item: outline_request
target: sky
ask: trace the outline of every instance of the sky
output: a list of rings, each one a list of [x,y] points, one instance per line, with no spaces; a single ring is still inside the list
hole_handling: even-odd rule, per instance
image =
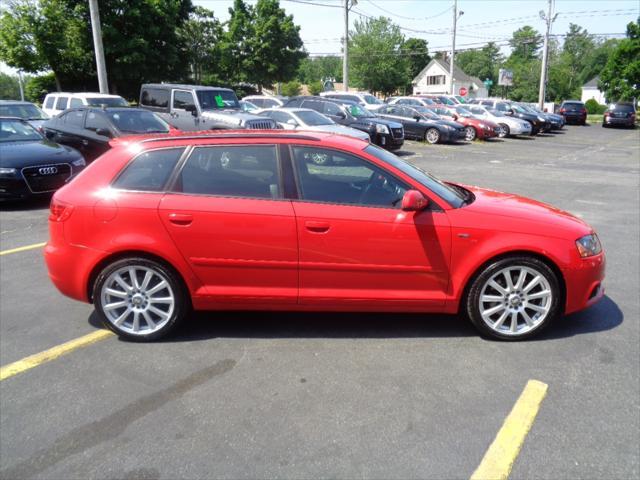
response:
[[[491,40],[503,41],[509,38],[514,30],[528,23],[542,33],[546,26],[537,13],[548,8],[548,0],[458,0],[458,10],[465,12],[459,19],[456,43],[456,49],[477,48]],[[423,38],[428,41],[430,52],[451,49],[452,10],[453,0],[359,0],[350,15],[350,26],[353,27],[354,20],[361,17],[356,12],[370,16],[385,16],[404,29],[405,36]],[[343,9],[344,0],[280,0],[280,4],[301,28],[301,35],[307,51],[312,55],[331,54],[340,54],[344,28]],[[555,11],[559,14],[552,27],[552,34],[565,34],[571,22],[576,23],[594,34],[624,34],[626,24],[640,17],[640,0],[555,0]],[[222,22],[229,19],[228,11],[234,0],[194,0],[194,4],[209,8]],[[14,72],[5,65],[0,65],[0,71]],[[503,50],[506,55],[509,49],[504,46]],[[247,0],[252,5],[256,0]]]

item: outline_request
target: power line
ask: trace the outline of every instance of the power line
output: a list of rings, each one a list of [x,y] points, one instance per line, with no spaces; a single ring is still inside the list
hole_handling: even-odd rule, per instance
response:
[[[423,20],[430,20],[438,17],[450,11],[452,7],[448,7],[443,11],[435,15],[427,17],[410,17],[397,14],[381,7],[375,3],[371,0],[368,0],[371,5],[384,12],[388,14],[402,19],[414,21]]]

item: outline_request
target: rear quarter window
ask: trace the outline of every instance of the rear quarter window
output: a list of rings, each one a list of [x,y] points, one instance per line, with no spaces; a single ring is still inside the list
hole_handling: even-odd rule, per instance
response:
[[[55,97],[53,96],[48,96],[45,100],[45,102],[44,107],[48,109],[52,109],[54,105]]]
[[[171,173],[175,167],[184,149],[185,148],[171,148],[144,152],[135,157],[124,169],[112,184],[112,187],[125,190],[155,192],[162,191]]]
[[[140,104],[145,106],[159,108],[163,108],[168,109],[169,103],[170,91],[163,89],[153,89],[144,89],[141,94]]]

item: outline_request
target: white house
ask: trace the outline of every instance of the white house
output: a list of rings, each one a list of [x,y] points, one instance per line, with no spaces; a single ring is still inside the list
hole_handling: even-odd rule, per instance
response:
[[[440,59],[432,59],[429,63],[412,81],[414,94],[449,94],[449,74],[450,66],[447,61]],[[488,97],[488,92],[484,84],[479,78],[470,76],[466,74],[454,64],[454,75],[453,90],[456,95],[460,95],[460,89],[463,88],[467,90],[466,97]]]
[[[581,101],[585,102],[590,99],[595,99],[599,104],[606,105],[605,94],[598,89],[599,76],[595,77],[582,86],[582,90]]]

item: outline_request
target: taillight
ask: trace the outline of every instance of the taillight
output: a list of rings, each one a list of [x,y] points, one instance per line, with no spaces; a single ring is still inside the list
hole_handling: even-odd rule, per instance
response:
[[[69,218],[73,211],[73,206],[69,204],[62,202],[58,200],[54,197],[51,202],[50,206],[50,210],[49,221],[59,222],[63,222]]]
[[[581,114],[585,114],[587,113],[586,109],[582,108],[584,109],[581,109]]]
[[[604,115],[605,118],[610,116],[610,112],[605,112]]]
[[[566,111],[566,109],[562,108],[561,110],[560,108],[560,113],[565,113]]]

